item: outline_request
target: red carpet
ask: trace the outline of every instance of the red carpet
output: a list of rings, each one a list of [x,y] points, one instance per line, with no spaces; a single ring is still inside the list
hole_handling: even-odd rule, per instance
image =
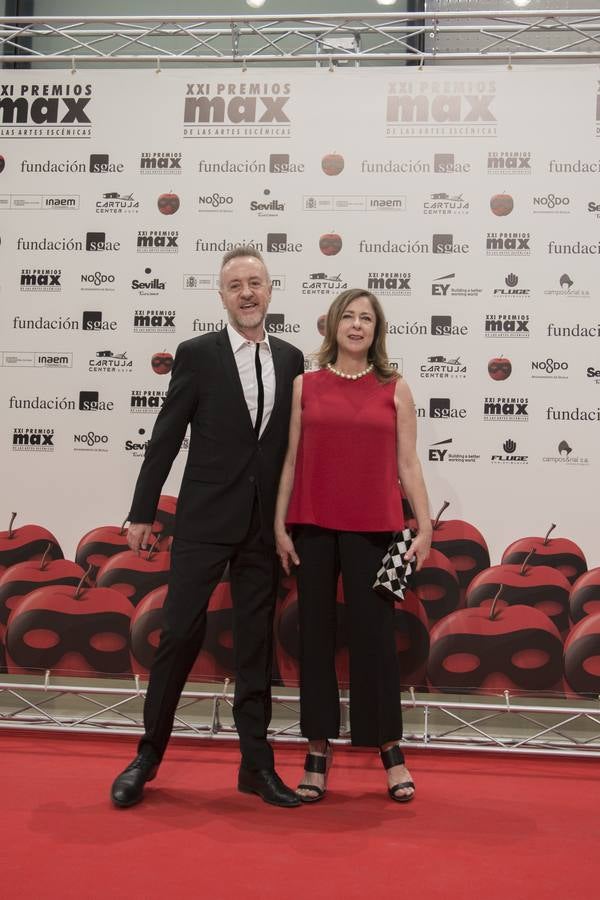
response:
[[[36,900],[194,898],[250,900],[388,897],[542,900],[598,897],[598,762],[412,751],[408,762],[417,785],[417,797],[411,805],[395,804],[386,797],[383,771],[375,754],[338,749],[327,798],[322,803],[289,810],[274,808],[234,790],[237,760],[237,746],[218,743],[172,744],[157,780],[148,788],[145,803],[129,810],[113,810],[108,799],[109,784],[134,753],[131,740],[3,733],[2,828],[0,879],[2,897]],[[278,770],[288,783],[297,782],[304,750],[295,746],[276,748]]]

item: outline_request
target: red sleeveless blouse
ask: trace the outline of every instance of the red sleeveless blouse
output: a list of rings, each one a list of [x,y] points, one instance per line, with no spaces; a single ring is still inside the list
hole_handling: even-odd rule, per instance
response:
[[[311,524],[331,529],[347,531],[400,531],[404,525],[401,491],[398,479],[395,393],[395,382],[380,383],[373,373],[356,380],[344,379],[325,369],[303,375],[301,433],[297,453],[294,482],[286,519],[288,524]]]

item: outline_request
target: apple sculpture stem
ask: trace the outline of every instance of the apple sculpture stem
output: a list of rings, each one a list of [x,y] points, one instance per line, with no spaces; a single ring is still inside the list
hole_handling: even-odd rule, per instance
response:
[[[14,535],[13,529],[12,528],[14,521],[17,516],[17,512],[12,512],[11,517],[9,524],[8,530],[7,539],[13,539]]]
[[[442,506],[438,512],[433,524],[433,531],[438,526],[439,520],[444,512],[448,507],[450,505],[449,501],[444,501]]]
[[[94,567],[90,564],[88,568],[84,573],[76,589],[74,596],[74,600],[79,600],[81,592],[84,590],[84,584],[93,568]]]
[[[521,567],[520,574],[524,576],[526,568],[531,557],[535,555],[535,548],[532,548],[531,550],[524,560]]]
[[[500,597],[505,586],[501,584],[496,594],[493,599],[491,606],[489,616],[489,618],[492,622],[496,616],[495,609],[497,601]]]
[[[43,555],[40,561],[40,571],[44,571],[47,567],[50,561],[46,559],[52,547],[52,543],[48,543]]]
[[[149,562],[152,558],[152,556],[160,542],[160,537],[157,535],[149,548],[147,558]]]
[[[552,523],[550,528],[546,534],[543,543],[544,546],[547,546],[549,536],[554,529],[556,528],[556,524]]]

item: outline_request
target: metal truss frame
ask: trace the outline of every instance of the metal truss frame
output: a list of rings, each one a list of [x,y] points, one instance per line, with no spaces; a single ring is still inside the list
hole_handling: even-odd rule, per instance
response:
[[[406,726],[405,743],[409,746],[433,749],[600,758],[600,700],[568,704],[518,701],[506,690],[502,698],[481,697],[470,700],[419,698],[411,688],[403,707]],[[132,686],[98,685],[91,680],[88,685],[54,682],[49,672],[37,681],[23,682],[12,680],[0,682],[0,729],[97,734],[141,735],[142,731],[142,702],[146,694],[137,676]],[[231,714],[233,695],[227,679],[220,690],[203,690],[190,686],[182,693],[174,724],[173,737],[227,740],[238,740]],[[298,694],[280,694],[273,697],[276,707],[275,721],[270,730],[271,741],[300,742]],[[348,717],[349,701],[345,697],[341,702],[343,730],[339,743],[349,743]]]
[[[167,63],[190,65],[308,63],[334,64],[389,63],[425,64],[474,60],[499,62],[557,60],[593,61],[600,57],[600,10],[515,10],[481,11],[471,9],[459,11],[303,15],[193,16],[46,16],[0,17],[0,62],[7,64],[45,64],[63,61],[68,65],[150,63],[160,67]],[[478,37],[478,48],[464,52],[446,52],[442,45],[447,37]]]

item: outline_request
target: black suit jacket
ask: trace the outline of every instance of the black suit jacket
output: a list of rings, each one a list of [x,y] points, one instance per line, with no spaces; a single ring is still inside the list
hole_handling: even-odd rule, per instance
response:
[[[136,485],[129,520],[136,523],[153,523],[161,490],[190,424],[190,444],[177,506],[175,536],[186,539],[222,543],[238,543],[248,532],[255,494],[259,499],[263,537],[273,544],[273,519],[280,472],[287,445],[293,379],[305,370],[302,351],[269,334],[275,373],[276,389],[272,413],[260,439],[255,435],[227,331],[223,330],[184,341],[177,349],[168,392],[155,424]]]

